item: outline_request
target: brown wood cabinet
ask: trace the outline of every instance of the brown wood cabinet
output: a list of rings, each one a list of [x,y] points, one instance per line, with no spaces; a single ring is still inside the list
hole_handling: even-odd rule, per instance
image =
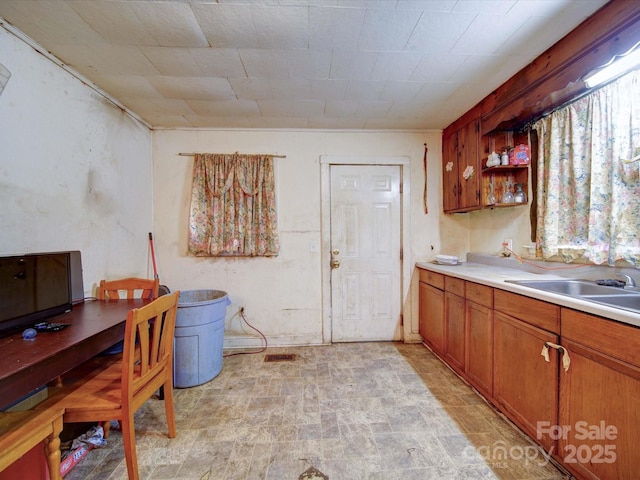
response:
[[[476,117],[459,127],[443,133],[443,207],[445,212],[449,213],[469,211],[481,207],[481,187],[480,134],[480,119]],[[472,169],[472,174],[465,179],[465,173],[466,169]]]
[[[547,302],[430,271],[420,270],[420,332],[426,342],[457,372],[534,440],[581,480],[634,479],[640,470],[640,334],[640,328],[566,308]],[[546,343],[561,345],[570,360],[565,371],[564,351],[548,348],[548,363],[542,353]]]
[[[465,350],[465,371],[468,381],[489,400],[493,399],[493,368],[494,360],[493,356],[494,346],[493,305],[493,288],[466,281],[465,328],[466,345]]]
[[[545,342],[558,343],[558,336],[512,317],[496,311],[494,315],[495,324],[494,377],[494,395],[497,405],[521,428],[547,451],[556,451],[556,441],[550,433],[541,432],[538,427],[540,422],[554,426],[558,417],[558,355],[556,350],[549,349],[549,363],[540,355]]]
[[[465,368],[465,298],[450,291],[445,291],[445,347],[444,356],[450,366],[460,374],[464,376]],[[445,279],[449,280],[450,276]]]
[[[438,354],[442,355],[444,351],[445,328],[444,321],[444,276],[436,273],[420,270],[419,295],[419,332],[425,342]]]
[[[562,345],[568,350],[571,360],[568,372],[560,372],[560,406],[558,426],[558,454],[564,465],[578,476],[588,479],[628,479],[637,478],[640,466],[640,365],[638,365],[640,332],[637,328],[569,309],[562,309],[563,336],[566,327],[567,338],[562,338]]]

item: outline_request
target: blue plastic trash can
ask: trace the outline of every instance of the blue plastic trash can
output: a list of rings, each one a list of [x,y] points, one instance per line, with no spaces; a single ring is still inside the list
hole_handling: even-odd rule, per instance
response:
[[[174,386],[178,388],[190,387],[206,383],[219,374],[222,368],[224,329],[224,324],[227,307],[230,303],[226,292],[217,290],[187,290],[180,293],[177,310],[174,345]]]

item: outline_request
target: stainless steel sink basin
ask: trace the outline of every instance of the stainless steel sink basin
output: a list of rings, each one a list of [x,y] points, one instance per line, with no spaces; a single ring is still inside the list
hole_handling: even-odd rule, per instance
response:
[[[626,295],[603,295],[605,296],[595,295],[583,297],[584,300],[596,302],[607,306],[620,308],[638,313],[640,312],[640,293],[636,292],[636,294]]]
[[[574,279],[569,279],[565,280],[507,280],[506,282],[537,289],[553,293],[567,295],[574,297],[581,297],[587,295],[616,295],[637,294],[638,292],[629,291],[618,287],[605,286],[596,284],[594,281]]]
[[[564,295],[586,301],[594,302],[600,304],[631,311],[635,313],[640,313],[640,290],[628,290],[618,287],[599,285],[593,281],[576,279],[568,279],[564,280],[506,280],[506,282],[540,290],[547,292]]]

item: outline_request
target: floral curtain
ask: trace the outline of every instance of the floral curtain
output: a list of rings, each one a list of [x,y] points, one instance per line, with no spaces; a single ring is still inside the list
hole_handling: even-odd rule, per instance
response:
[[[640,152],[640,72],[633,72],[606,86],[539,120],[533,127],[537,132],[539,140],[538,161],[537,246],[543,258],[559,256],[568,262],[583,257],[596,264],[613,264],[618,260],[625,260],[636,266],[640,266],[640,163],[636,158]]]
[[[243,155],[237,154],[196,154],[194,163],[189,232],[189,253],[198,256],[276,256],[279,251],[279,245],[275,199],[273,156],[265,155]]]

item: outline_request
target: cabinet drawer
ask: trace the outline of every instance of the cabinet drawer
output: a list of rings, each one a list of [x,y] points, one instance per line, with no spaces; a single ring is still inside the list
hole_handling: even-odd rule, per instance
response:
[[[494,289],[494,309],[524,321],[530,324],[551,332],[556,333],[560,333],[560,307],[556,305],[539,300],[508,292],[498,289]]]
[[[467,281],[465,284],[465,295],[467,299],[475,303],[489,308],[493,308],[493,288],[491,287]]]
[[[465,293],[465,281],[461,279],[453,277],[445,276],[445,290],[461,297],[464,297]]]
[[[420,277],[419,278],[420,282],[426,283],[435,287],[442,290],[444,289],[444,275],[429,270],[419,269],[419,273]]]
[[[640,328],[620,323],[600,317],[562,307],[561,320],[561,337],[571,340],[610,356],[636,366],[640,366]]]

